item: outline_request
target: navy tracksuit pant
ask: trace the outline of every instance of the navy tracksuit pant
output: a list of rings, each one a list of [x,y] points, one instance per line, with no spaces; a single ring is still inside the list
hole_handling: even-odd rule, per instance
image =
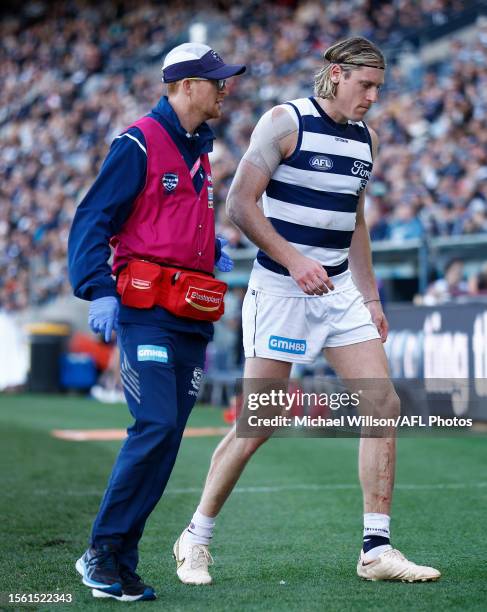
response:
[[[187,420],[197,398],[208,340],[199,334],[163,329],[152,325],[120,324],[118,332],[121,372],[125,395],[134,423],[128,430],[128,436],[121,449],[115,464],[97,516],[93,525],[91,541],[94,547],[109,543],[117,547],[121,564],[135,571],[138,560],[138,546],[147,518],[161,497],[172,471]]]

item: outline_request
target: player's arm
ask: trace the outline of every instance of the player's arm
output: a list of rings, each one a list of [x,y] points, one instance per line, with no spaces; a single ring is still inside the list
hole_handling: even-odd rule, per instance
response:
[[[290,275],[304,292],[310,295],[327,293],[329,289],[333,289],[333,285],[322,265],[317,261],[304,256],[277,232],[262,212],[258,203],[272,176],[282,160],[291,155],[297,146],[298,128],[296,121],[287,109],[282,106],[278,106],[265,113],[256,126],[252,135],[250,144],[238,167],[227,198],[227,213],[230,219],[261,249],[270,257],[289,270]]]
[[[362,294],[367,307],[371,313],[372,319],[377,328],[381,338],[382,342],[386,342],[388,331],[388,324],[379,298],[375,276],[373,269],[369,234],[365,218],[364,210],[365,200],[365,190],[360,195],[357,211],[356,225],[351,244],[349,254],[350,268],[355,283]],[[378,150],[378,137],[374,130],[370,130],[372,142],[372,152],[375,160]]]

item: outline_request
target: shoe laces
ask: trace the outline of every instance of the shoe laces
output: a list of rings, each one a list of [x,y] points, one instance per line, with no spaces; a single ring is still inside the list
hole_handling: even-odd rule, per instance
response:
[[[191,568],[194,569],[204,568],[206,569],[209,565],[213,565],[214,561],[206,545],[199,544],[195,544],[192,548],[191,557]]]
[[[399,550],[395,549],[392,549],[383,554],[387,554],[390,557],[392,557],[396,559],[401,561],[405,561],[406,560],[404,556]]]

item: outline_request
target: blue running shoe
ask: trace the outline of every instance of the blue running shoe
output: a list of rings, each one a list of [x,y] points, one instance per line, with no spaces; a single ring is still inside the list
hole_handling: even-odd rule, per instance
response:
[[[121,596],[97,589],[93,589],[93,596],[97,598],[114,598],[120,601],[151,601],[157,598],[153,587],[146,585],[138,574],[125,567],[120,567],[120,574],[122,581],[122,589],[123,593]]]
[[[83,584],[91,588],[99,590],[110,595],[122,596],[122,582],[120,574],[115,550],[109,545],[104,545],[97,549],[90,547],[76,563],[76,569],[81,574]]]

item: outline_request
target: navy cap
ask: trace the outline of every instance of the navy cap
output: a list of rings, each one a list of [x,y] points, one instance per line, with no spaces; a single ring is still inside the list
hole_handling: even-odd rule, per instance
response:
[[[162,69],[164,82],[169,83],[190,77],[199,77],[212,80],[225,79],[244,73],[246,69],[246,65],[233,65],[225,64],[222,58],[213,50],[209,46],[199,43],[184,43],[174,48],[166,55]]]

